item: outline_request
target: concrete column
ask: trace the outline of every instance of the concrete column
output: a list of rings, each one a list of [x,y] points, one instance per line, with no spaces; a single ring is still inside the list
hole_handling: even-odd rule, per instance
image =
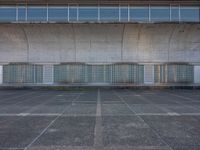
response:
[[[46,64],[44,65],[43,66],[43,83],[46,84],[53,84],[54,80],[54,72],[53,67],[54,69],[53,64]]]
[[[0,66],[0,84],[4,83],[3,82],[3,66]]]
[[[144,84],[153,84],[154,82],[154,65],[144,65]]]
[[[200,83],[200,66],[194,66],[194,83]]]

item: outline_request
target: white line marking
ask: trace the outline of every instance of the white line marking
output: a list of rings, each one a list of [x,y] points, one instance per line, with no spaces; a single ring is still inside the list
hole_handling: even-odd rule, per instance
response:
[[[168,112],[170,113],[142,113],[126,114],[116,114],[108,113],[103,115],[106,116],[138,116],[136,115],[143,116],[200,116],[200,113],[178,113],[170,112],[172,113]],[[17,114],[0,114],[0,117],[30,117],[34,116],[49,117],[59,116],[63,113],[21,113]],[[62,117],[77,116],[96,116],[101,117],[102,115],[95,113],[97,114],[76,114],[78,113],[74,114],[73,113],[71,114],[63,114]]]
[[[47,104],[54,101],[58,98],[57,95],[52,95],[51,99],[50,100],[48,99],[43,100],[45,101],[41,101],[43,102],[38,104],[34,106],[33,106],[25,112],[23,113],[29,113],[34,112],[34,111],[39,109],[46,104]],[[46,95],[42,95],[45,96],[46,96]],[[64,93],[64,92],[63,91],[63,93]],[[48,96],[49,95],[47,95],[47,96]],[[42,97],[42,96],[41,95],[41,97]]]
[[[103,141],[102,132],[103,128],[102,130],[102,118],[101,113],[102,115],[101,110],[101,101],[100,94],[100,90],[98,89],[97,101],[96,116],[95,132],[94,142],[94,146],[96,150],[99,149],[101,150],[103,145]]]
[[[143,95],[142,94],[139,98],[148,103],[147,104],[147,105],[150,104],[159,109],[167,113],[171,111],[171,110],[168,109],[164,107],[160,107],[159,104],[154,103],[150,100],[147,99],[149,98],[147,98]],[[131,94],[132,92],[131,91],[127,89],[127,92],[128,90]],[[133,95],[135,95],[134,93]],[[173,113],[175,113],[174,111]],[[156,93],[155,92],[155,94],[156,94]]]
[[[169,150],[173,150],[171,146],[163,140],[159,134],[152,128],[149,126],[150,125],[146,123],[144,119],[140,116],[138,115],[137,117],[145,123],[157,136],[159,139],[160,137],[161,142],[162,140],[163,142],[166,146],[169,146],[167,147],[171,149]],[[117,92],[113,91],[116,96],[123,102],[124,102],[124,105],[125,103],[130,110],[131,111],[136,114],[138,114],[129,106],[128,102],[127,104],[126,102],[122,97],[117,94]]]
[[[21,97],[31,95],[37,92],[34,92],[36,91],[33,92],[24,94],[13,97],[9,97],[5,99],[1,99],[3,100],[0,102],[4,102],[4,101],[16,99]]]
[[[66,110],[70,105],[68,105],[62,112],[61,114],[60,114],[49,123],[47,127],[43,130],[42,131],[30,144],[26,146],[24,150],[26,150],[30,147],[31,147],[33,143],[34,143],[47,131],[50,126],[54,124],[57,120],[58,118],[59,120],[59,116],[60,117],[64,114]],[[81,93],[77,96],[75,96],[77,97],[73,99],[72,102],[77,100],[81,95],[83,93]]]
[[[25,148],[10,148],[4,147],[0,147],[0,150],[23,150]]]

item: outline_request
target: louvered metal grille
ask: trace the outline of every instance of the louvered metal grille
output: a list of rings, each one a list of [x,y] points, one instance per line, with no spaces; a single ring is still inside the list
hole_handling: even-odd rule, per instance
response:
[[[155,65],[154,73],[154,77],[155,83],[193,83],[194,79],[194,66],[190,65],[178,64],[168,64],[164,65]]]
[[[63,64],[59,65],[55,65],[54,68],[54,81],[58,83],[114,83],[112,84],[119,83],[143,83],[144,77],[144,67],[143,65],[131,64],[114,64],[98,65],[78,64]]]
[[[43,81],[43,76],[42,78],[43,73],[43,69],[42,65],[38,65],[22,64],[10,64],[8,65],[4,65],[3,68],[3,83],[42,83]]]

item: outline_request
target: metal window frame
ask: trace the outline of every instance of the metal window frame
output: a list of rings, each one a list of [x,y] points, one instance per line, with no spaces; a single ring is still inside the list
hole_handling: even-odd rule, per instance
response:
[[[91,6],[81,6],[81,5],[79,5],[79,11],[78,11],[78,20],[79,22],[85,22],[86,21],[86,22],[96,22],[96,21],[99,21],[99,12],[98,12],[99,10],[98,10],[99,9],[98,6],[92,5]],[[97,16],[96,16],[97,17],[95,21],[92,21],[92,19],[94,19],[94,18],[87,17],[90,18],[88,21],[87,20],[80,20],[80,15],[81,13],[80,13],[80,9],[83,9],[83,7],[86,8],[86,10],[93,9],[96,8],[95,12],[97,10]],[[90,20],[91,19],[91,20]]]
[[[47,11],[47,5],[26,5],[26,21],[30,22],[34,22],[35,21],[33,20],[28,20],[28,8],[31,7],[33,8],[31,9],[37,9],[44,8],[44,11],[46,8],[46,12],[44,13],[45,15],[45,19],[43,20],[36,20],[35,22],[43,22],[47,21],[47,13],[48,9]]]
[[[46,16],[45,14],[46,19],[43,19],[46,21],[40,20],[34,22],[49,22],[49,6],[51,6],[47,3],[43,5],[28,5],[27,2],[25,3],[21,3],[14,5],[10,5],[0,6],[0,7],[7,8],[11,8],[16,7],[15,10],[15,12],[16,14],[14,23],[19,22],[20,22],[19,17],[19,9],[20,7],[24,7],[25,9],[25,16],[24,20],[21,21],[24,22],[29,22],[28,19],[28,7],[31,7],[46,8]],[[66,22],[79,22],[79,18],[80,14],[79,13],[80,5],[77,3],[69,3],[64,6],[64,5],[55,6],[51,5],[54,7],[58,7],[59,8],[61,7],[66,8],[68,13],[66,17],[67,18]],[[122,9],[121,9],[123,5],[126,6],[127,6],[128,14],[128,22],[133,22],[135,21],[131,21],[130,12],[130,3],[124,4],[118,3],[120,4],[106,5],[100,5],[100,1],[97,6],[96,6],[98,10],[98,16],[97,21],[100,22],[117,22],[112,20],[110,21],[109,20],[105,21],[101,21],[101,9],[103,6],[116,8],[117,6],[118,8],[118,23],[122,21],[121,15]],[[200,7],[199,5],[197,6],[182,5],[177,3],[177,4],[170,3],[169,6],[169,20],[170,22],[174,22],[172,19],[172,11],[173,7],[177,7],[178,9],[178,20],[176,20],[180,23],[181,22],[187,22],[182,20],[181,11],[182,8],[183,10],[185,6],[187,10],[189,8],[199,11],[199,20],[197,21],[192,21],[188,20],[188,22],[196,22],[200,22]],[[70,7],[74,8],[77,14],[75,20],[70,21]],[[149,4],[148,6],[147,5],[143,7],[149,7],[148,8],[149,10],[148,22],[151,23],[152,21],[151,13],[152,7],[153,5]],[[155,6],[162,7],[162,5],[161,5],[157,5]],[[137,5],[133,5],[131,6],[135,6]],[[142,4],[141,7],[143,6]],[[35,21],[30,21],[33,22]],[[139,6],[138,4],[137,6]],[[11,20],[10,22],[12,22]],[[53,20],[52,22],[54,22]],[[92,20],[91,22],[93,22]],[[138,20],[137,22],[139,22]],[[157,22],[156,20],[155,22]],[[166,22],[168,22],[167,20]]]
[[[150,14],[151,12],[150,17],[151,22],[153,19],[152,20],[153,16],[152,18],[152,12],[153,8],[155,10],[157,10],[163,7],[163,8],[166,7],[165,9],[160,9],[163,10],[168,10],[169,11],[168,15],[169,19],[169,21],[161,21],[163,20],[159,21],[160,20],[157,21],[152,21],[154,22],[168,22],[172,20],[170,20],[171,18],[171,5],[163,5],[165,6],[161,5],[163,6],[154,6],[154,8],[152,7],[149,9],[151,10]]]
[[[183,6],[182,4],[182,7],[179,3],[179,10],[180,18],[180,22],[189,22],[187,21],[192,22],[200,22],[200,10],[200,6]],[[184,10],[184,9],[188,10],[186,9],[190,9],[193,10],[191,9],[198,10],[199,12],[199,14],[198,21],[188,21],[190,20],[186,21],[182,20],[182,15],[181,10]],[[185,8],[184,8],[184,7],[185,7]]]
[[[78,21],[79,13],[79,5],[76,3],[69,3],[68,6],[68,22],[72,22],[77,21],[78,23],[79,19]],[[74,20],[70,20],[70,8],[76,8],[76,19]]]
[[[15,12],[15,19],[12,21],[4,21],[7,22],[16,22],[17,18],[17,9],[16,5],[12,6],[14,5],[9,5],[1,6],[0,4],[0,8],[14,8]],[[0,22],[1,22],[1,21],[0,20]]]
[[[48,4],[48,12],[47,10],[48,14],[47,15],[48,19],[47,17],[48,22],[54,22],[53,20],[51,21],[49,19],[49,10],[51,7],[60,9],[65,8],[66,8],[68,14],[66,14],[66,20],[64,20],[64,22],[68,22],[69,18],[68,15],[69,17],[69,6],[67,5],[62,6],[64,5],[61,6],[49,6]],[[56,21],[55,19],[55,22],[60,22],[60,21]],[[63,21],[61,21],[61,22],[62,22]]]

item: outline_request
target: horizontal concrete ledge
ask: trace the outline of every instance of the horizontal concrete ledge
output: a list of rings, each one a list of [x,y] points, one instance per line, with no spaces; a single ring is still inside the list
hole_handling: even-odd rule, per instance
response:
[[[186,24],[190,24],[195,25],[195,24],[199,25],[199,22],[192,22],[188,21],[186,22],[187,21],[182,22],[184,21],[177,22],[163,21],[159,21],[153,22],[155,21],[147,22],[142,21],[134,22],[126,22],[110,21],[63,21],[65,22],[61,21],[21,21],[23,22],[17,21],[17,22],[15,21],[11,21],[13,22],[6,21],[8,22],[0,22],[0,26],[2,23],[2,25],[7,24],[5,25],[10,24],[22,24],[26,25],[27,23],[29,25],[34,24],[32,25],[37,24],[88,24],[86,25],[91,24],[128,24],[126,25],[131,24],[129,25],[134,24],[132,25],[137,24],[135,25],[140,24],[147,24],[145,25],[152,24],[173,24],[177,25],[182,24],[182,25]]]
[[[200,84],[173,84],[153,85],[144,85],[126,84],[55,84],[51,85],[37,84],[3,84],[1,85],[0,86],[0,90],[19,89],[33,89],[38,90],[36,89],[57,90],[66,90],[83,89],[87,89],[106,88],[112,88],[129,89],[141,90],[156,89],[192,89],[190,90],[200,89]]]

